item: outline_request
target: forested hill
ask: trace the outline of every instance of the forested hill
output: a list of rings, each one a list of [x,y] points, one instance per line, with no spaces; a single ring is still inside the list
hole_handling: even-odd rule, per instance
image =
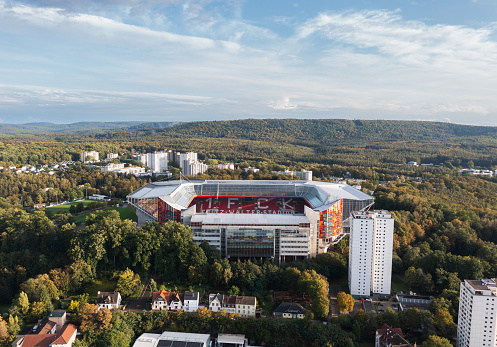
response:
[[[176,122],[140,122],[137,121],[133,122],[80,122],[69,124],[57,124],[46,122],[19,124],[0,124],[0,134],[12,135],[33,134],[85,134],[104,133],[114,131],[127,131],[143,129],[160,128],[170,127],[178,123]]]
[[[164,135],[172,134],[194,135],[200,137],[227,138],[236,138],[254,140],[269,140],[277,142],[298,142],[303,143],[339,140],[343,142],[349,140],[354,141],[358,140],[371,142],[390,140],[394,141],[403,140],[440,140],[461,137],[488,136],[497,138],[497,127],[488,127],[461,125],[449,123],[414,121],[361,120],[327,119],[316,120],[308,119],[245,119],[247,120],[192,122],[179,124],[171,128],[163,130]]]

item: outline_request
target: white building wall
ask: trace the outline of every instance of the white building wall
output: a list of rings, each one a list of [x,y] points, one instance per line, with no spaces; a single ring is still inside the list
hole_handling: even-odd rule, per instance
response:
[[[351,228],[349,246],[349,275],[348,277],[350,293],[355,296],[370,296],[371,290],[372,255],[373,251],[373,227],[374,223],[372,219],[366,218],[353,218],[351,221]]]
[[[353,212],[351,220],[351,226],[349,250],[349,288],[352,295],[359,296],[368,296],[372,293],[378,294],[389,295],[391,291],[391,279],[393,238],[394,220],[388,212],[384,211],[373,211],[371,212]]]
[[[199,161],[198,160],[198,156],[197,153],[193,152],[188,152],[186,153],[181,153],[179,156],[179,164],[183,171],[184,173],[185,169],[184,167],[186,161],[195,162]]]
[[[457,347],[490,347],[497,346],[497,289],[494,281],[494,286],[492,290],[477,290],[466,281],[460,284],[460,294],[457,337]]]
[[[372,273],[372,292],[378,294],[390,295],[391,291],[392,258],[393,246],[393,239],[394,221],[390,214],[377,214],[374,220],[374,232],[373,237],[374,241],[373,246]]]
[[[147,154],[149,158],[149,166],[153,172],[162,172],[166,170],[168,170],[168,153],[166,152],[153,152],[155,153],[151,153]]]
[[[198,308],[198,300],[185,300],[183,308],[185,312],[196,312]]]

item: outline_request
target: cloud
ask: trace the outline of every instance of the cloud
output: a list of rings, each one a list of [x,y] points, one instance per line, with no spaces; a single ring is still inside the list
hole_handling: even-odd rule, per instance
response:
[[[290,98],[288,97],[284,97],[275,103],[268,106],[276,110],[292,110],[296,109],[298,105],[290,102]]]
[[[434,25],[404,19],[399,11],[366,11],[324,12],[298,25],[293,20],[294,34],[282,38],[267,28],[244,19],[240,4],[217,1],[167,2],[165,6],[179,6],[181,19],[159,11],[154,18],[174,18],[174,22],[165,24],[170,29],[128,23],[119,16],[143,5],[147,10],[161,5],[154,1],[104,1],[101,6],[120,6],[112,16],[76,11],[77,1],[59,5],[57,1],[44,1],[44,7],[0,1],[0,61],[1,65],[0,108],[5,112],[58,112],[62,110],[82,115],[86,112],[110,117],[131,116],[155,118],[164,116],[182,119],[213,119],[249,116],[299,116],[384,117],[410,119],[418,117],[441,120],[449,116],[454,122],[469,114],[490,120],[497,114],[497,106],[493,93],[497,86],[497,46],[492,25],[473,28],[464,26]],[[81,2],[89,12],[94,2]]]
[[[475,29],[462,26],[448,25],[430,25],[417,21],[404,21],[399,11],[390,11],[372,10],[370,11],[335,13],[323,13],[302,25],[297,32],[297,38],[305,39],[313,35],[321,35],[339,45],[349,45],[357,49],[368,50],[376,54],[383,55],[409,65],[439,64],[447,62],[464,61],[470,61],[476,63],[497,63],[497,44],[491,40],[492,28],[479,28]]]

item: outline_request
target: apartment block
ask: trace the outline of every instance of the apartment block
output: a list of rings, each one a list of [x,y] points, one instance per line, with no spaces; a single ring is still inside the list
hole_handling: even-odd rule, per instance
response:
[[[392,256],[394,220],[389,212],[385,211],[360,211],[358,212],[353,212],[350,221],[349,268],[349,288],[352,295],[357,296],[369,296],[373,294],[390,295],[391,289]]]
[[[459,312],[458,319],[457,342],[457,347],[492,347],[497,346],[497,285],[495,279],[483,279],[479,280],[466,280],[461,283],[460,288]]]

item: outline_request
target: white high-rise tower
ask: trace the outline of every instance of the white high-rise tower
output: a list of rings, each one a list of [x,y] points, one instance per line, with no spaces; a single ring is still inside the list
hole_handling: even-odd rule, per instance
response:
[[[460,293],[457,337],[457,347],[492,347],[497,346],[497,285],[495,279],[483,279],[481,280],[466,280],[460,284]]]
[[[372,293],[377,294],[390,295],[391,289],[392,257],[393,240],[394,220],[389,212],[385,211],[362,211],[352,213],[350,223],[349,266],[349,275],[348,279],[350,292],[353,296],[370,296]]]

